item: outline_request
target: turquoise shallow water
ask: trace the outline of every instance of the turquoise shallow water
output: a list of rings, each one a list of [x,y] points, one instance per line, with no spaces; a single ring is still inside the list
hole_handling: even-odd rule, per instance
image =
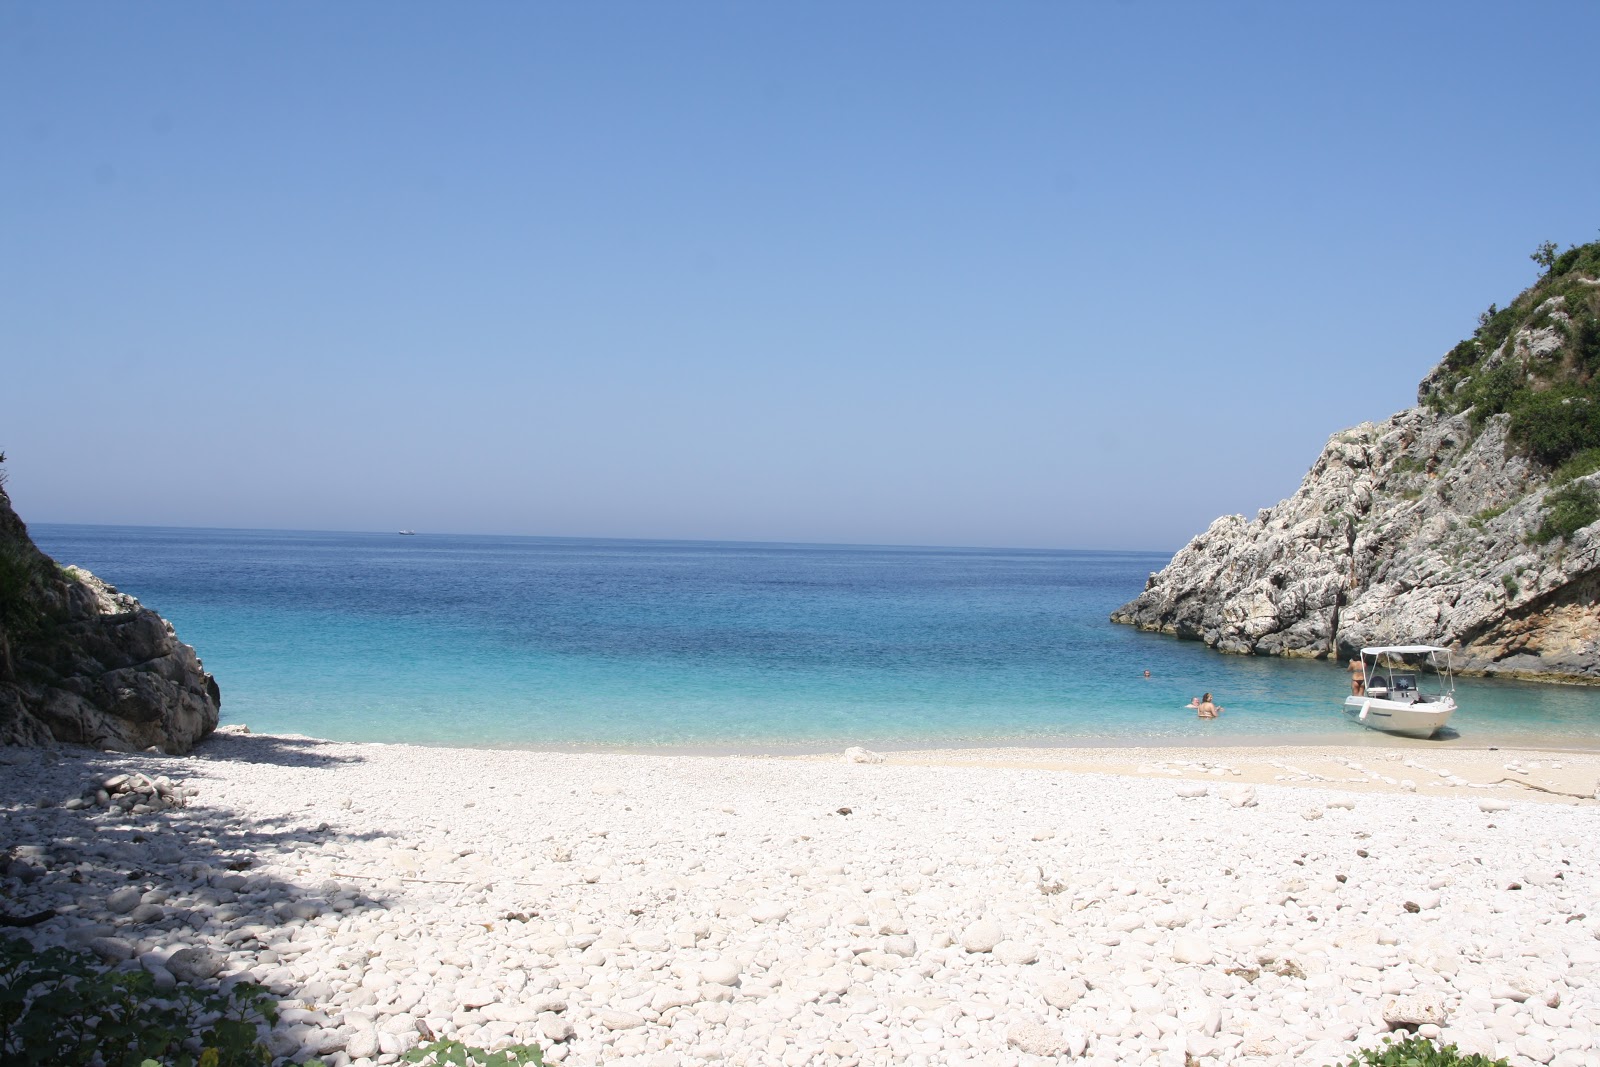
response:
[[[1341,667],[1324,663],[1221,656],[1200,646],[1112,625],[1106,615],[1138,592],[1167,557],[1148,553],[870,547],[36,525],[32,535],[59,562],[83,565],[167,616],[220,680],[224,721],[336,739],[451,744],[737,750],[1049,742],[1167,743],[1382,740],[1337,714],[1348,682]],[[1463,680],[1458,743],[1543,743],[1600,748],[1600,689]],[[1207,689],[1228,709],[1221,720],[1202,723],[1181,706]]]

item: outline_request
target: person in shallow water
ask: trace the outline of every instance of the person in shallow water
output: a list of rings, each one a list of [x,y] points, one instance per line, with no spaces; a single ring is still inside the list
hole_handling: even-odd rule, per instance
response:
[[[1209,692],[1204,694],[1197,706],[1197,717],[1201,719],[1216,719],[1224,709],[1214,704],[1212,700],[1212,696]]]

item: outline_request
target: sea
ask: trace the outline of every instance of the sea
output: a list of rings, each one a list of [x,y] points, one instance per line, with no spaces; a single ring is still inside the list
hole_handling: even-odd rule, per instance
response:
[[[351,741],[594,750],[796,753],[862,745],[881,749],[1007,745],[1163,745],[1335,743],[1390,746],[1400,742],[1347,721],[1338,710],[1349,686],[1344,664],[1222,655],[1200,645],[1109,623],[1109,612],[1136,595],[1168,556],[1141,552],[746,543],[40,524],[29,527],[38,545],[61,563],[83,566],[168,618],[220,682],[223,720],[256,730]],[[1600,749],[1600,689],[1463,678],[1449,736],[1413,746],[1531,744]],[[1184,705],[1206,691],[1226,710],[1217,721],[1201,721]]]

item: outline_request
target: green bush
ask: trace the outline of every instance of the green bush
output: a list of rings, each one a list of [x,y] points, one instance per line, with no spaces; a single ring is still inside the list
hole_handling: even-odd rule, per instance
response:
[[[1588,483],[1572,483],[1550,493],[1545,500],[1546,514],[1539,528],[1528,539],[1534,543],[1545,544],[1558,537],[1565,539],[1577,531],[1600,519],[1600,495]]]
[[[194,1067],[263,1067],[274,1059],[259,1038],[261,1026],[270,1028],[277,1020],[276,1001],[264,987],[242,982],[227,992],[202,991],[182,983],[170,991],[158,991],[151,975],[143,971],[106,971],[93,956],[57,948],[36,950],[22,938],[0,938],[0,1062],[17,1067]]]
[[[1463,391],[1463,401],[1472,407],[1472,418],[1474,423],[1479,425],[1490,416],[1506,411],[1525,385],[1516,366],[1510,363],[1503,363],[1493,369],[1475,376]]]
[[[1552,476],[1552,485],[1562,485],[1575,479],[1600,470],[1600,447],[1584,449],[1575,454],[1559,466]]]
[[[531,1067],[543,1067],[544,1062],[541,1050],[535,1045],[514,1045],[492,1052],[464,1045],[460,1042],[441,1040],[428,1045],[419,1047],[406,1054],[406,1061],[422,1064],[426,1067]]]
[[[1600,446],[1600,402],[1574,387],[1566,386],[1541,392],[1523,391],[1510,402],[1511,422],[1509,432],[1512,439],[1525,446],[1538,460],[1555,467],[1581,451]]]
[[[1425,1037],[1409,1036],[1398,1042],[1386,1042],[1379,1048],[1362,1050],[1349,1059],[1344,1067],[1507,1067],[1507,1060],[1492,1059],[1476,1054],[1461,1055],[1454,1044],[1438,1046]]]

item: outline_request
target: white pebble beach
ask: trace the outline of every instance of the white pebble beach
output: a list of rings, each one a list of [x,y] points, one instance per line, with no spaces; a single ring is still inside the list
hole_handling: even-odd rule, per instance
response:
[[[0,750],[6,908],[17,914],[55,908],[58,916],[22,932],[37,944],[68,944],[157,977],[263,981],[284,999],[276,1052],[342,1064],[392,1063],[429,1034],[487,1047],[533,1041],[551,1062],[668,1065],[1032,1064],[1069,1057],[1083,1064],[1337,1064],[1390,1033],[1413,1031],[1516,1064],[1600,1067],[1600,753],[1406,747],[963,749],[782,758],[554,752],[339,743],[223,730],[187,758],[69,748]]]

